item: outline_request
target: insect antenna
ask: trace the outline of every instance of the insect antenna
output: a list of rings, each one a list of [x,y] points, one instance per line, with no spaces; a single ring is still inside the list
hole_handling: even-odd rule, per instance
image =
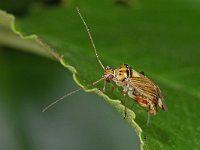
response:
[[[76,93],[77,92],[81,90],[83,90],[83,88],[78,88],[80,89],[77,89],[66,94],[61,97],[55,101],[51,103],[42,110],[42,112],[44,112],[57,103],[63,99],[71,95]],[[89,87],[95,85],[101,81],[105,79],[104,78],[100,78],[100,79],[96,81],[91,84],[89,84],[85,87]]]
[[[95,54],[98,61],[100,65],[103,69],[104,71],[105,69],[105,68],[100,59],[99,58],[98,53],[97,55],[97,50],[92,37],[89,29],[78,7],[77,10],[77,11],[86,29],[89,36],[91,42],[94,49]],[[57,103],[63,99],[71,95],[76,93],[77,92],[81,90],[83,90],[83,88],[80,88],[78,89],[66,94],[60,98],[55,101],[51,103],[42,110],[42,112],[44,112]],[[103,80],[104,80],[104,78],[100,78],[100,79],[94,82],[93,83],[86,86],[87,87],[94,85],[98,83]]]
[[[92,37],[90,31],[90,30],[87,25],[78,7],[77,6],[77,11],[86,29],[88,34],[93,47],[95,52],[96,57],[99,63],[103,69],[104,71],[105,69],[105,68],[100,59],[99,58],[98,53],[97,55],[97,50]]]
[[[81,88],[78,89],[64,95],[58,99],[47,106],[41,111],[44,112],[57,103],[66,97],[71,95],[83,89]]]

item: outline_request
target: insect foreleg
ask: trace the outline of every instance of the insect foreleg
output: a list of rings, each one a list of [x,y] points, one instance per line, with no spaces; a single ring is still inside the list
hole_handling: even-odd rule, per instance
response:
[[[111,83],[110,83],[112,86],[111,96],[113,96],[113,94],[114,90],[120,88],[118,86],[114,85]]]
[[[108,81],[104,80],[103,92],[105,93],[106,89],[105,90],[106,86],[106,82]]]
[[[125,106],[124,111],[124,119],[126,119],[127,112],[126,103],[126,92],[127,91],[123,90],[124,102],[124,108]]]
[[[112,88],[110,96],[112,97],[113,95],[114,90],[119,88],[117,85],[113,84],[113,82],[109,80],[104,80],[104,84],[102,92],[105,93],[106,91],[106,85],[107,83],[112,86]]]

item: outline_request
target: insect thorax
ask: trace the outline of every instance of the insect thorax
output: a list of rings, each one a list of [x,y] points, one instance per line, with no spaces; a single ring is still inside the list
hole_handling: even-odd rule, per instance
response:
[[[114,77],[116,81],[121,81],[122,82],[126,80],[132,76],[132,70],[130,66],[126,64],[121,65],[119,68],[118,68],[114,70]]]

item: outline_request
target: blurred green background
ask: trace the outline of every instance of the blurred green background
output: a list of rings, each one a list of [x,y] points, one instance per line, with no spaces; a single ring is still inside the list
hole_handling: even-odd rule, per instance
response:
[[[62,101],[44,113],[42,113],[42,109],[48,104],[61,96],[68,91],[78,88],[75,84],[73,80],[70,72],[56,62],[37,56],[10,49],[1,46],[0,53],[0,100],[0,150],[53,150],[57,149],[62,150],[94,150],[111,149],[120,150],[125,147],[128,149],[139,149],[139,143],[138,139],[130,125],[126,123],[113,107],[109,105],[99,97],[93,93],[80,92]]]
[[[99,54],[105,64],[117,67],[123,63],[128,63],[138,71],[143,71],[161,87],[169,110],[167,113],[159,111],[157,116],[151,118],[151,124],[149,128],[146,127],[146,112],[135,104],[132,110],[137,114],[136,121],[143,131],[147,138],[142,140],[146,145],[145,149],[200,149],[200,127],[199,112],[200,102],[200,62],[199,58],[200,54],[200,3],[195,0],[104,0],[100,1],[88,0],[36,0],[5,0],[0,2],[0,9],[16,15],[17,30],[26,35],[36,34],[55,49],[56,54],[64,54],[64,63],[74,66],[78,72],[78,81],[83,84],[91,83],[100,77],[102,73],[94,55],[92,48],[83,25],[74,8],[78,5],[92,31]],[[5,23],[0,17],[0,150],[49,150],[53,149],[66,150],[98,150],[102,149],[117,150],[123,149],[127,150],[140,149],[140,141],[134,130],[113,107],[93,93],[86,93],[82,91],[65,99],[44,113],[41,112],[44,107],[67,92],[78,88],[72,78],[72,73],[55,61],[42,57],[44,53],[23,39],[16,40],[11,34],[15,34],[7,27],[1,25]],[[122,100],[123,96],[116,92],[112,98]],[[127,107],[130,108],[134,104],[133,100],[127,99]],[[34,55],[26,52],[31,52],[39,55]]]

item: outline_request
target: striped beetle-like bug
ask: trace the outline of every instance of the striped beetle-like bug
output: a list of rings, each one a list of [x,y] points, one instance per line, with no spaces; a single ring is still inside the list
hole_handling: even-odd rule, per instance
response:
[[[140,73],[133,69],[128,65],[124,64],[115,69],[110,68],[109,66],[105,67],[104,66],[99,58],[94,42],[89,29],[87,25],[78,8],[77,7],[77,11],[86,29],[93,47],[97,60],[102,68],[103,68],[104,73],[100,79],[90,85],[86,86],[86,87],[97,84],[101,81],[105,81],[104,83],[106,83],[106,81],[112,81],[118,86],[119,86],[123,88],[124,102],[125,109],[124,110],[125,118],[126,116],[126,111],[127,113],[126,106],[126,96],[128,93],[128,96],[134,100],[141,106],[146,109],[148,115],[147,122],[147,126],[149,123],[150,114],[154,114],[154,116],[157,112],[157,106],[159,106],[162,110],[166,111],[167,109],[165,102],[162,96],[160,88],[152,81],[148,78],[145,76],[143,72]],[[43,112],[47,110],[50,107],[65,97],[75,93],[83,88],[80,88],[67,94],[62,97],[56,101],[47,106],[43,111]],[[105,84],[104,85],[104,90],[105,88]]]

